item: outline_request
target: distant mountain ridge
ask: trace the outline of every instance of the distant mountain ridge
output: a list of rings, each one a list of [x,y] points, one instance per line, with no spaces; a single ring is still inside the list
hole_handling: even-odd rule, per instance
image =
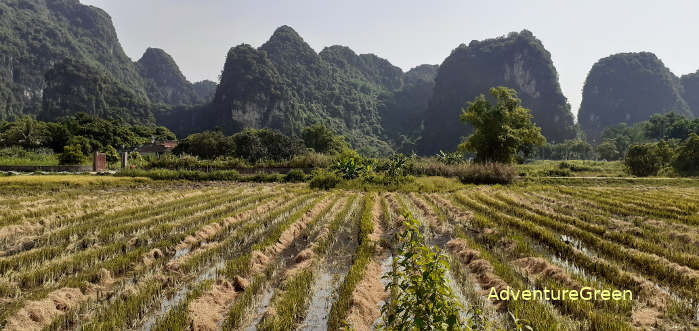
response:
[[[26,114],[50,121],[80,111],[106,118],[122,120],[133,124],[166,125],[181,137],[194,132],[219,129],[231,134],[246,128],[274,128],[291,135],[299,135],[305,126],[320,122],[343,136],[357,149],[371,155],[385,155],[396,151],[432,155],[440,150],[453,151],[462,138],[472,131],[457,119],[462,109],[479,94],[486,94],[490,87],[502,85],[517,90],[524,106],[532,110],[534,122],[541,127],[549,142],[559,142],[576,137],[579,125],[593,141],[605,127],[624,122],[631,124],[648,119],[652,113],[674,112],[691,117],[699,116],[699,71],[677,78],[651,53],[629,53],[612,55],[595,63],[587,79],[577,125],[562,93],[551,55],[530,31],[513,32],[506,36],[463,44],[453,50],[441,65],[420,65],[406,72],[375,54],[357,54],[350,47],[335,45],[316,53],[292,27],[281,25],[259,49],[243,44],[229,49],[219,83],[208,81],[192,83],[187,80],[173,58],[162,49],[148,48],[136,63],[124,53],[108,14],[97,8],[80,4],[79,0],[3,0],[0,4],[0,94],[0,120],[10,120]]]
[[[401,112],[392,107],[400,93],[406,93],[404,86],[412,88],[411,75],[406,74],[386,60],[371,54],[358,55],[346,46],[330,46],[317,54],[292,27],[283,26],[274,31],[269,40],[257,49],[244,44],[230,49],[213,102],[207,107],[176,110],[171,113],[162,113],[158,115],[162,122],[176,128],[187,128],[182,122],[194,122],[194,131],[219,127],[229,134],[247,128],[273,128],[288,134],[297,135],[308,125],[322,123],[347,138],[350,143],[367,154],[377,155],[391,153],[394,149],[391,139],[395,137],[420,135],[416,125],[398,125],[383,127],[383,121]],[[422,93],[417,96],[417,109],[410,110],[414,118],[420,120],[430,94]]]

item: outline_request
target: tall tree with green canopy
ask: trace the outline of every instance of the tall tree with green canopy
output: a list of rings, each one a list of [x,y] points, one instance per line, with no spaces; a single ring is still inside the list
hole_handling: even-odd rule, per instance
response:
[[[532,115],[530,110],[521,106],[521,102],[515,90],[505,87],[495,87],[490,89],[489,93],[497,102],[493,106],[482,94],[469,104],[468,108],[463,110],[460,118],[462,122],[471,124],[475,130],[473,134],[459,146],[460,151],[475,152],[477,162],[492,162],[513,163],[518,152],[531,145],[543,145],[546,141],[539,128],[531,122]]]
[[[305,128],[302,133],[302,138],[306,147],[310,148],[319,153],[329,153],[340,152],[344,148],[348,147],[342,136],[337,136],[332,130],[321,124],[315,124]]]

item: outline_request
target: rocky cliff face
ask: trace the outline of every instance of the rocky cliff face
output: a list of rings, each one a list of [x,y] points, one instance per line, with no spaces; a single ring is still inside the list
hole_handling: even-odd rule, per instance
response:
[[[126,88],[139,95],[145,96],[143,83],[134,65],[122,50],[110,18],[105,12],[97,8],[80,4],[78,0],[5,0],[0,3],[0,48],[0,119],[12,118],[22,114],[38,114],[41,109],[43,90],[46,86],[44,76],[47,71],[67,57],[73,57],[111,75]]]
[[[595,141],[606,127],[613,126],[623,122],[629,125],[649,119],[652,114],[674,112],[684,116],[694,116],[682,95],[683,88],[678,78],[651,52],[616,54],[599,60],[591,69],[586,80],[583,92],[583,98],[578,116],[579,123],[590,139]]]
[[[558,142],[575,137],[575,129],[573,117],[566,99],[561,92],[557,73],[553,65],[549,52],[545,50],[542,44],[531,32],[525,30],[519,33],[511,33],[506,37],[472,42],[468,45],[462,45],[455,49],[443,63],[439,69],[433,94],[426,113],[422,140],[419,144],[419,149],[422,154],[430,155],[442,150],[449,151],[454,150],[464,136],[470,134],[471,130],[458,120],[461,110],[478,95],[487,95],[488,89],[495,86],[505,86],[517,90],[524,106],[532,110],[534,122],[542,128],[543,133],[549,141]]]
[[[199,104],[210,101],[210,99],[202,99],[197,93],[192,83],[189,82],[182,73],[174,60],[171,56],[161,49],[153,48],[148,48],[140,60],[135,64],[145,84],[146,91],[151,102],[172,105],[188,105]]]
[[[697,72],[690,74],[685,75],[681,77],[681,81],[684,91],[683,96],[688,105],[692,111],[695,117],[699,117],[699,69]]]

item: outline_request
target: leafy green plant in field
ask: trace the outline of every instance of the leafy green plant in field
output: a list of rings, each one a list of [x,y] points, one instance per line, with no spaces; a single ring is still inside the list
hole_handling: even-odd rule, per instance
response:
[[[350,180],[360,177],[365,171],[367,169],[360,160],[353,158],[344,158],[339,160],[333,165],[332,169],[342,177],[342,178]]]
[[[385,289],[394,295],[390,303],[382,306],[383,324],[379,327],[383,330],[454,330],[471,329],[469,324],[463,324],[459,317],[459,310],[461,306],[456,299],[447,282],[446,274],[449,269],[449,263],[446,255],[442,254],[438,248],[429,248],[424,243],[424,238],[419,229],[420,223],[412,217],[411,213],[405,213],[404,232],[400,234],[396,268],[383,277],[390,280]]]

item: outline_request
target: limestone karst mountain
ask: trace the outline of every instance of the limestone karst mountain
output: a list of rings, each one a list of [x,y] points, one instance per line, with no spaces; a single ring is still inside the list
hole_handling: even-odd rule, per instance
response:
[[[549,141],[558,142],[575,137],[574,119],[566,99],[561,92],[557,74],[549,53],[530,31],[525,30],[519,33],[511,33],[507,36],[483,41],[473,41],[468,45],[463,44],[455,49],[440,67],[436,79],[436,84],[425,117],[424,129],[419,149],[422,154],[430,155],[442,150],[449,151],[454,150],[460,141],[460,137],[469,135],[470,131],[458,118],[463,108],[478,95],[487,95],[488,89],[495,86],[505,86],[517,90],[524,106],[532,110],[534,122],[541,127],[543,133]]]
[[[629,125],[649,119],[652,114],[673,112],[685,116],[693,117],[689,107],[682,96],[683,89],[679,79],[652,53],[641,52],[639,53],[622,53],[609,56],[598,61],[589,72],[583,91],[583,97],[578,117],[580,125],[590,139],[594,141],[606,127],[613,126],[623,122]]]

